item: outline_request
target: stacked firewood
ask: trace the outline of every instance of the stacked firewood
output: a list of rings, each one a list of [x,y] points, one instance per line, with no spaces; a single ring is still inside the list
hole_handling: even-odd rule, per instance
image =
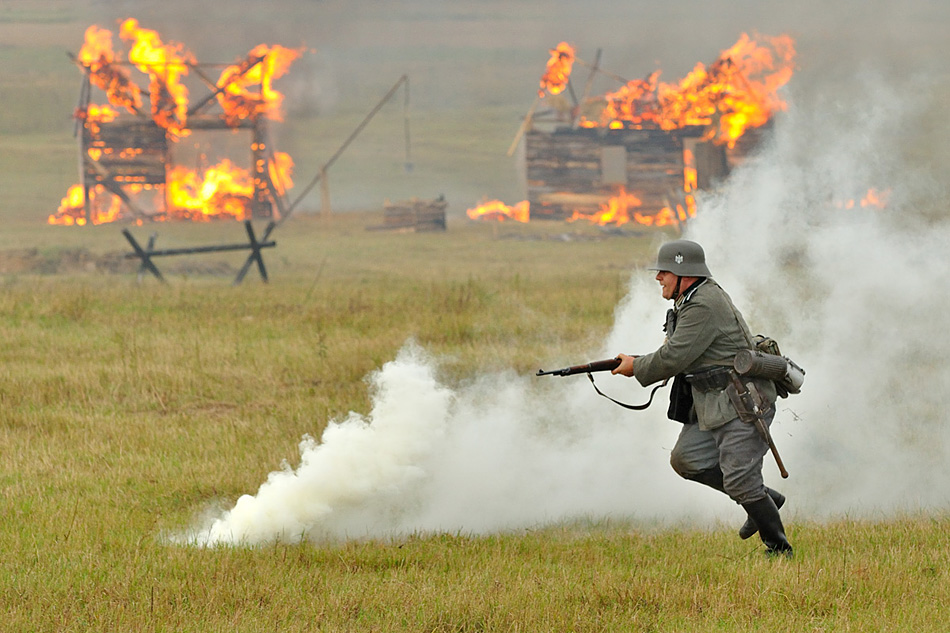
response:
[[[373,228],[396,230],[394,229],[410,229],[418,232],[429,231],[446,231],[446,213],[447,203],[442,195],[438,198],[433,200],[423,200],[416,198],[392,203],[387,201],[384,206],[384,221],[382,226]]]

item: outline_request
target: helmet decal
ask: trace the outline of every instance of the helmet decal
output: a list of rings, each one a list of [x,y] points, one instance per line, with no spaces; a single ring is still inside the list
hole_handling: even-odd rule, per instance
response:
[[[676,253],[678,254],[674,257],[674,261],[678,264],[679,264],[683,263],[684,259],[683,255],[680,253]]]

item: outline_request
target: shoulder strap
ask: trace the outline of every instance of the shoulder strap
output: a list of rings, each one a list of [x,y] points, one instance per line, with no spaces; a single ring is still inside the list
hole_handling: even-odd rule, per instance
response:
[[[651,390],[648,401],[644,404],[640,405],[632,405],[621,402],[614,399],[600,391],[595,384],[594,379],[591,373],[586,373],[594,389],[597,394],[624,408],[632,410],[646,410],[652,403],[653,398],[657,390],[667,385],[668,379],[663,380],[662,382]]]
[[[732,300],[727,293],[727,302],[729,305],[737,325],[745,338],[749,346],[749,349],[756,349],[756,344],[753,336],[747,325],[743,327],[744,320],[740,318],[739,313]]]

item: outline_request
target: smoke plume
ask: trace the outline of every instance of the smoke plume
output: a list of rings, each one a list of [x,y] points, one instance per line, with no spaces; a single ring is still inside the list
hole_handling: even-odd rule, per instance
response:
[[[755,323],[771,332],[808,370],[804,393],[781,403],[776,436],[795,475],[788,483],[800,511],[820,516],[851,515],[947,507],[950,489],[946,483],[950,431],[944,415],[950,402],[950,371],[945,360],[950,344],[942,334],[950,324],[950,296],[946,291],[950,269],[945,253],[950,239],[950,225],[943,205],[948,189],[934,165],[914,159],[925,134],[941,134],[925,125],[935,86],[921,77],[889,82],[870,72],[862,72],[844,86],[848,97],[831,90],[793,108],[779,127],[772,147],[733,177],[720,197],[708,201],[692,232],[710,252],[714,271]],[[885,208],[842,204],[860,198],[869,189],[886,192]]]

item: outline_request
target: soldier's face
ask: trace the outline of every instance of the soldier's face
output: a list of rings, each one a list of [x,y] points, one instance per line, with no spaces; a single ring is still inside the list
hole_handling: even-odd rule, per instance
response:
[[[664,299],[673,300],[678,278],[676,275],[668,271],[658,271],[658,272],[655,278],[659,283],[661,287],[661,293]]]

